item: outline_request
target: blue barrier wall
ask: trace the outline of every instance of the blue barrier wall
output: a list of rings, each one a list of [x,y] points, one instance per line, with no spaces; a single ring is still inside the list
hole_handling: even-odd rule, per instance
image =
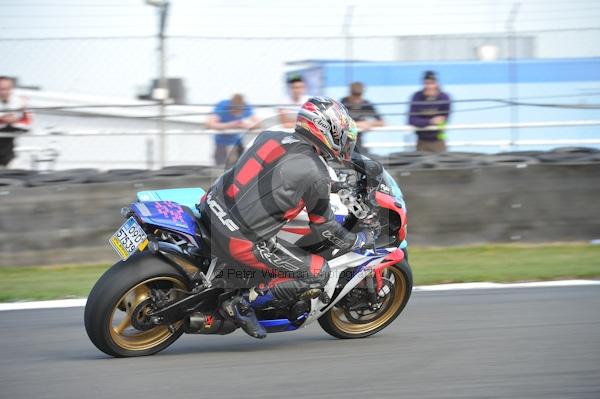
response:
[[[348,94],[347,81],[362,81],[367,87],[366,98],[375,103],[397,102],[408,101],[414,92],[420,89],[422,75],[425,70],[436,70],[443,89],[455,100],[488,99],[510,99],[510,61],[421,62],[355,62],[348,65],[341,62],[315,62],[310,67],[294,72],[305,75],[311,94],[321,94],[339,98]],[[513,63],[519,102],[546,103],[587,105],[600,103],[600,58],[518,60]],[[509,106],[490,101],[457,103],[453,104],[452,124],[511,123],[511,110]],[[582,120],[600,119],[600,109],[574,109],[525,106],[518,106],[518,122]],[[519,139],[543,139],[574,138],[579,139],[600,138],[600,127],[583,127],[571,128],[558,127],[538,129],[519,129]],[[496,139],[508,139],[511,133],[505,129],[473,131],[448,131],[449,140]],[[387,125],[405,124],[406,120],[407,105],[379,105],[379,111],[389,115],[385,116]],[[371,133],[367,141],[389,140],[392,133]],[[489,153],[499,148],[484,148]],[[548,147],[536,147],[536,149],[548,149]]]

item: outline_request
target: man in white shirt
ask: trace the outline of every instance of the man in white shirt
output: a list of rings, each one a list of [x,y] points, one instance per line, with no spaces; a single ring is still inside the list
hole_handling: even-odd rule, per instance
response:
[[[308,101],[309,97],[306,93],[306,86],[301,76],[295,75],[288,79],[289,96],[282,101],[281,106],[278,110],[280,124],[287,128],[294,128],[296,123],[296,117],[299,110],[304,103]]]
[[[13,95],[12,91],[13,87],[13,82],[11,78],[4,76],[0,76],[0,133],[5,134],[14,134],[28,131],[31,124],[31,119],[29,114],[25,108],[26,106],[24,98]],[[0,137],[0,169],[5,168],[15,156],[14,151],[14,137]]]

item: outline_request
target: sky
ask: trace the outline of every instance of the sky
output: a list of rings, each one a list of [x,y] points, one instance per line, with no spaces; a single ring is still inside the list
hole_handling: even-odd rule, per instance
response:
[[[496,32],[504,32],[512,7],[520,3],[514,27],[518,31],[596,27],[600,26],[600,3],[594,0],[424,0],[417,1],[393,0],[345,1],[341,0],[318,1],[310,0],[297,1],[283,0],[237,1],[227,0],[202,1],[194,0],[171,0],[168,34],[174,35],[241,36],[333,36],[342,34],[345,21],[348,21],[348,12],[352,8],[350,33],[356,35],[397,35]],[[156,27],[155,9],[140,0],[0,0],[0,38],[15,37],[65,37],[127,35],[150,35],[155,33]]]

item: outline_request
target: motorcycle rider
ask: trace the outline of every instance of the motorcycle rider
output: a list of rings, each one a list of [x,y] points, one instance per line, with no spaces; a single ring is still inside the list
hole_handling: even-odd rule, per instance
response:
[[[331,247],[347,250],[373,245],[378,233],[374,230],[365,230],[354,235],[337,222],[330,206],[330,189],[331,181],[326,162],[349,159],[356,143],[356,125],[342,104],[328,97],[313,97],[303,104],[298,114],[294,133],[275,131],[263,131],[232,168],[226,171],[207,192],[199,205],[203,224],[209,231],[213,255],[230,262],[242,264],[264,272],[276,272],[278,277],[271,280],[268,286],[273,299],[292,301],[318,297],[328,280],[330,272],[327,262],[322,256],[309,253],[298,247],[277,237],[278,231],[304,209],[308,212],[310,232]],[[248,334],[256,338],[264,338],[267,331],[259,324],[251,305],[245,297],[237,296],[224,302],[222,308],[226,317],[230,317]]]

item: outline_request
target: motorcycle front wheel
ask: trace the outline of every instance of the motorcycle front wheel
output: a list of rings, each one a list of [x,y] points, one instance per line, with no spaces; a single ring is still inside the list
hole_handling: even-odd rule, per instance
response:
[[[136,255],[124,262],[118,262],[105,272],[92,289],[86,304],[84,318],[86,331],[93,344],[104,353],[116,357],[127,357],[151,355],[165,349],[182,335],[184,326],[181,320],[169,326],[160,325],[158,326],[151,324],[147,313],[151,311],[154,303],[153,296],[159,294],[172,296],[167,300],[173,301],[177,299],[177,291],[172,289],[188,290],[188,280],[169,264],[151,255],[143,254]]]
[[[319,318],[318,322],[327,333],[337,338],[343,339],[364,338],[379,332],[393,322],[399,315],[406,305],[412,292],[412,272],[409,263],[405,260],[400,263],[386,268],[384,272],[384,278],[389,291],[381,300],[380,306],[377,310],[359,311],[350,309],[339,303]]]

